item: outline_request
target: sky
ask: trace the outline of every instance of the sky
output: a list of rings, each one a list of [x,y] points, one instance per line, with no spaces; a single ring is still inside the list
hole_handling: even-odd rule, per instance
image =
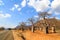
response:
[[[51,15],[56,16],[56,19],[60,19],[60,0],[0,0],[0,27],[3,26],[6,28],[13,28],[17,26],[20,22],[27,22],[28,18],[34,17],[37,18],[39,16],[37,15],[39,12],[43,12],[48,11],[46,12],[53,14]]]

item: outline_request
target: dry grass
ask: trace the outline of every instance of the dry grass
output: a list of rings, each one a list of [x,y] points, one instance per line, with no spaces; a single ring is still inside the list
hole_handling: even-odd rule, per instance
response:
[[[14,30],[12,31],[14,39],[15,40],[22,40],[22,38],[18,36],[18,32]]]
[[[28,40],[60,40],[60,34],[57,33],[47,34],[42,33],[44,32],[36,31],[33,33],[31,31],[26,31],[22,32],[22,33],[25,39]],[[19,31],[18,33],[20,34],[21,32]]]

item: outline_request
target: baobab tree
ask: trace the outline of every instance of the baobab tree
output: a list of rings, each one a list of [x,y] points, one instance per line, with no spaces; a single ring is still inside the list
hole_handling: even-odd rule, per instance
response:
[[[34,18],[29,18],[28,20],[31,24],[32,26],[31,31],[34,32],[34,25],[35,21]]]
[[[20,28],[23,32],[24,30],[26,25],[25,22],[21,22],[20,24]]]
[[[47,12],[41,12],[39,13],[38,14],[39,18],[43,18],[44,20],[50,16],[51,16],[51,14]]]
[[[53,19],[54,23],[53,21],[52,31],[54,33],[56,33],[56,30],[55,29],[57,21],[55,17],[53,18],[54,20]]]
[[[49,24],[47,23],[46,18],[50,17],[52,15],[50,13],[46,12],[42,12],[38,14],[40,20],[40,18],[43,18],[43,23],[41,23],[45,26],[44,28],[45,30],[44,29],[45,33],[48,33],[48,28]]]

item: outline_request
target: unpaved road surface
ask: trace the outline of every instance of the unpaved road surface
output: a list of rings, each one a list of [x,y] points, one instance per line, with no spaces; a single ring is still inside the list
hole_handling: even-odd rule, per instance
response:
[[[0,34],[0,40],[14,40],[14,38],[12,32],[13,31],[7,30],[3,30],[5,31],[1,31]]]
[[[0,31],[0,40],[23,40],[19,34],[20,33],[18,33],[14,30],[3,30],[5,31]]]

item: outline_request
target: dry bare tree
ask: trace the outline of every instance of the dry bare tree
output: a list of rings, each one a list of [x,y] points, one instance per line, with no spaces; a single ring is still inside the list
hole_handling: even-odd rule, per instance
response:
[[[43,18],[43,23],[42,23],[44,26],[44,32],[47,33],[48,33],[48,28],[49,24],[47,23],[46,18],[50,17],[52,15],[47,12],[41,12],[38,14],[40,20],[40,18]]]
[[[41,12],[39,13],[38,14],[39,18],[43,18],[44,20],[50,16],[51,16],[51,14],[47,12]]]
[[[34,25],[35,21],[34,18],[29,18],[28,20],[31,24],[32,26],[31,31],[34,32]]]
[[[20,24],[20,28],[23,32],[24,30],[26,25],[25,22],[21,22]]]
[[[53,18],[54,20],[53,19],[54,23],[53,21],[52,31],[54,33],[56,33],[56,29],[55,31],[57,21],[55,17]]]

